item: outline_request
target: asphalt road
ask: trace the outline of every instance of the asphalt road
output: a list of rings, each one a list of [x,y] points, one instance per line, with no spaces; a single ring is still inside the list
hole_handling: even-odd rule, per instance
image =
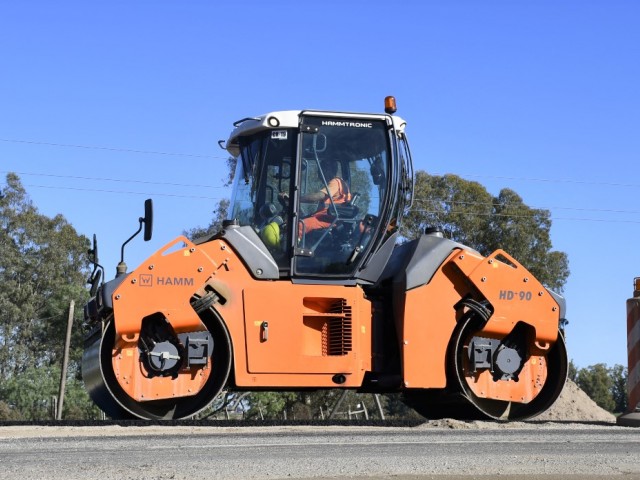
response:
[[[640,479],[640,429],[595,425],[545,424],[518,428],[503,428],[491,425],[466,429],[429,428],[262,427],[257,428],[175,427],[43,427],[27,429],[20,427],[0,427],[0,479],[101,479],[196,479],[358,478],[433,479],[447,475],[446,479],[491,477],[499,475],[504,479],[606,478]]]

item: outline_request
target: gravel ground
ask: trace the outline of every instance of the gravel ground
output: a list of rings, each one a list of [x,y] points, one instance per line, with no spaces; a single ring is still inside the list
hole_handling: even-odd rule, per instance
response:
[[[171,425],[128,426],[124,425],[84,426],[28,425],[0,426],[0,479],[14,480],[55,478],[108,480],[137,479],[211,480],[215,478],[305,478],[319,480],[332,478],[418,480],[484,480],[498,476],[505,480],[589,480],[614,477],[629,480],[640,480],[638,437],[633,429],[616,426],[614,416],[600,408],[570,380],[554,407],[533,421],[503,423],[488,421],[431,420],[412,428],[329,426],[278,426],[252,427]],[[390,441],[390,436],[400,436],[396,444]]]
[[[316,478],[394,478],[398,479],[461,478],[486,478],[490,475],[531,480],[552,475],[573,478],[625,476],[625,480],[638,479],[640,474],[640,438],[633,429],[621,427],[547,422],[522,429],[504,429],[494,422],[494,429],[404,428],[355,427],[295,427],[239,428],[197,427],[193,429],[182,427],[45,427],[57,434],[34,431],[36,438],[3,438],[0,431],[0,480],[48,479],[83,480],[161,479],[182,480]],[[59,434],[68,429],[65,437]]]
[[[568,380],[559,398],[550,409],[531,421],[502,423],[490,421],[464,421],[452,419],[429,420],[414,428],[481,429],[521,429],[556,428],[559,422],[571,429],[587,428],[595,423],[615,425],[616,417],[598,406],[572,381]],[[145,434],[155,434],[168,431],[166,427],[160,425],[139,427],[110,425],[97,427],[66,426],[62,427],[29,425],[18,425],[16,426],[0,426],[0,438],[71,436],[139,435],[142,430]],[[211,426],[181,426],[171,426],[171,435],[197,435],[211,432]],[[294,429],[316,429],[316,426],[301,427],[297,426],[270,427],[257,427],[255,431],[284,432]],[[216,427],[216,430],[222,432],[226,431],[231,432],[241,431],[246,427]],[[344,431],[344,426],[324,427],[329,430]],[[378,429],[385,431],[387,427],[366,427],[373,430]]]

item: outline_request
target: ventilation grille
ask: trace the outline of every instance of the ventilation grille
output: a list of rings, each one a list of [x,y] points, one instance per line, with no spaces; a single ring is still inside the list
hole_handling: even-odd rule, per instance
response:
[[[352,350],[353,335],[352,334],[352,308],[348,306],[345,299],[339,299],[333,303],[328,311],[331,315],[327,320],[327,354],[331,356],[336,356],[345,355]]]

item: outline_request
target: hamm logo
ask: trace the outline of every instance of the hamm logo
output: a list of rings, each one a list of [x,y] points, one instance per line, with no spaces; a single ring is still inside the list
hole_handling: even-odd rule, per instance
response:
[[[156,284],[159,286],[194,286],[194,278],[182,277],[172,277],[166,276],[168,277],[156,277]]]
[[[157,286],[194,286],[194,277],[181,277],[159,276],[155,278],[155,282]],[[152,287],[154,283],[154,279],[153,275],[149,274],[140,274],[139,281],[140,287]]]

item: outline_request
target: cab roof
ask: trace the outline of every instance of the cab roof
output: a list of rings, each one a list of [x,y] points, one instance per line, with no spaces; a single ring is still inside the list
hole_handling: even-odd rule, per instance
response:
[[[394,115],[382,114],[352,113],[325,111],[301,110],[285,110],[272,112],[255,117],[247,117],[237,121],[233,124],[235,128],[231,133],[224,148],[233,156],[239,155],[239,138],[259,131],[271,129],[298,128],[301,115],[323,116],[337,118],[369,120],[384,120],[397,131],[404,132],[406,122],[400,117]]]

